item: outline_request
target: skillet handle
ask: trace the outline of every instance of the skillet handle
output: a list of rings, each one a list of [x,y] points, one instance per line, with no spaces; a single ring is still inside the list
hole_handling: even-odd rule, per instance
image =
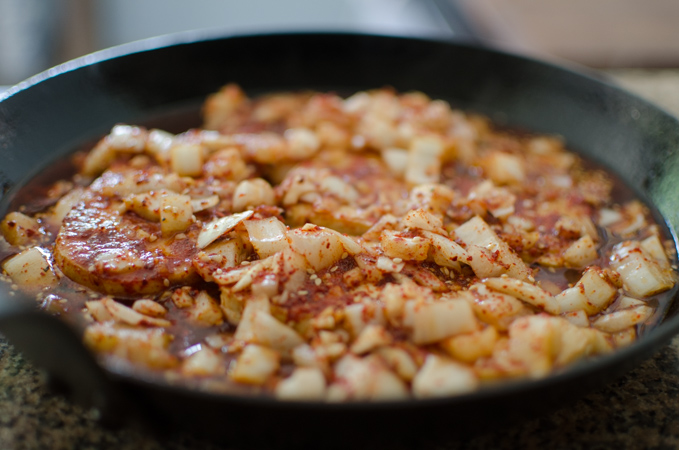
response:
[[[97,363],[90,352],[84,347],[76,333],[62,320],[28,306],[35,302],[17,295],[10,304],[6,299],[0,303],[0,331],[18,350],[39,367],[46,370],[52,382],[79,404],[87,408],[92,408],[99,417],[99,421],[105,426],[118,427],[130,420],[130,412],[134,411],[119,385],[110,378]]]

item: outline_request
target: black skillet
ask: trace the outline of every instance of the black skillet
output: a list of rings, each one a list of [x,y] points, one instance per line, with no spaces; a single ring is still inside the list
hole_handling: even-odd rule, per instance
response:
[[[1,214],[13,203],[20,187],[74,149],[105,134],[115,123],[152,124],[176,132],[199,123],[199,106],[206,96],[227,82],[237,82],[250,94],[279,90],[316,89],[348,93],[360,89],[391,86],[400,91],[421,90],[433,97],[448,100],[454,106],[483,113],[507,126],[564,136],[569,147],[615,171],[639,196],[654,203],[664,215],[672,237],[679,226],[679,196],[673,191],[679,177],[679,122],[660,109],[598,79],[549,64],[469,45],[433,40],[354,34],[293,34],[220,37],[183,34],[110,49],[60,66],[14,87],[0,97],[0,182],[3,194]],[[659,348],[679,330],[678,308],[670,307],[661,324],[630,347],[540,380],[508,383],[468,395],[443,399],[374,403],[326,404],[282,403],[270,399],[207,394],[151,382],[101,369],[79,343],[78,334],[58,320],[25,307],[5,290],[0,291],[0,330],[21,350],[69,390],[78,401],[98,409],[106,423],[128,424],[139,421],[154,424],[163,430],[184,430],[242,445],[306,443],[349,445],[396,442],[455,435],[554,407],[610,380]]]

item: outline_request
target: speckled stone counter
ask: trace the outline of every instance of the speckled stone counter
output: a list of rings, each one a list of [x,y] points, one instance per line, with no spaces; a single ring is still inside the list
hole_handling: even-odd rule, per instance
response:
[[[673,342],[659,351],[656,355],[602,389],[593,392],[565,407],[542,417],[535,418],[514,426],[488,432],[481,436],[459,440],[454,437],[433,447],[439,450],[459,448],[472,449],[505,449],[520,448],[579,449],[639,448],[652,449],[679,448],[679,338],[675,338]],[[179,450],[224,448],[201,440],[199,436],[176,436],[166,441],[134,429],[111,431],[100,426],[93,414],[69,403],[66,399],[49,391],[42,375],[4,340],[0,340],[0,449],[172,449]],[[623,86],[652,100],[679,117],[679,70],[648,71],[636,70],[618,70],[607,73]],[[432,448],[431,444],[423,443],[422,448]]]

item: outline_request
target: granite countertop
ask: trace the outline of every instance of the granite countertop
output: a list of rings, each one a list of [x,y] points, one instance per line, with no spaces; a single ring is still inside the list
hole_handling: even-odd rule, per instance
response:
[[[607,386],[591,393],[564,408],[514,426],[485,433],[481,436],[442,443],[435,448],[442,450],[457,448],[476,449],[547,448],[679,448],[679,337],[671,343],[649,359]],[[43,376],[5,341],[0,339],[0,448],[5,449],[162,449],[212,449],[223,448],[189,435],[179,436],[164,442],[136,429],[111,431],[99,426],[94,414],[70,403],[62,397],[49,391]],[[606,72],[624,87],[652,100],[679,117],[679,70],[617,70]]]

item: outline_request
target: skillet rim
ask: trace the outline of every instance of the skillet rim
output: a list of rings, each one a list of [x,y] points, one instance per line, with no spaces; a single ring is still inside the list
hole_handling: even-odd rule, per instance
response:
[[[198,401],[238,404],[287,409],[342,411],[378,411],[388,409],[423,409],[439,406],[454,406],[525,395],[580,380],[611,368],[624,368],[625,372],[658,350],[679,332],[679,314],[666,320],[663,316],[658,325],[629,346],[613,352],[577,363],[541,379],[521,379],[502,382],[471,393],[446,397],[425,399],[409,398],[405,400],[372,402],[366,401],[354,401],[343,403],[284,401],[270,396],[215,393],[149,379],[112,370],[102,364],[98,365],[112,381],[175,395],[192,397]],[[174,33],[141,40],[101,50],[51,68],[17,84],[0,94],[0,107],[6,100],[19,101],[21,93],[53,78],[105,62],[136,54],[186,45],[196,45],[207,42],[233,39],[320,36],[341,38],[346,36],[370,39],[399,40],[466,48],[473,51],[505,56],[519,62],[545,66],[596,85],[598,90],[605,88],[619,97],[627,97],[669,119],[679,133],[679,120],[662,108],[602,78],[600,74],[583,72],[587,68],[574,68],[501,49],[490,48],[479,44],[442,36],[401,35],[356,31],[267,31],[247,33],[234,33],[216,29]],[[657,213],[673,237],[675,248],[679,248],[678,232],[664,215]],[[676,287],[670,304],[676,306],[679,296]],[[601,386],[606,382],[602,378],[593,384]],[[653,208],[658,209],[649,198],[644,198]],[[648,196],[645,188],[642,193]]]

